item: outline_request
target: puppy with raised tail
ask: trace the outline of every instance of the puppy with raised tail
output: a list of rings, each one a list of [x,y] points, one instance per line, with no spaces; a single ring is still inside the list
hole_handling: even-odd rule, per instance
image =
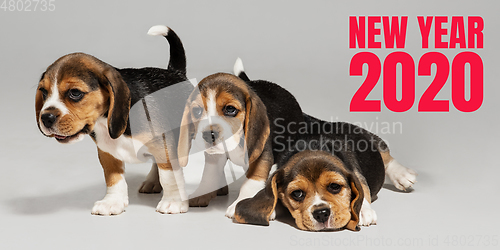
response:
[[[156,208],[159,213],[182,213],[188,211],[188,204],[185,192],[182,171],[176,163],[178,132],[171,130],[179,127],[186,99],[194,87],[187,81],[185,52],[181,41],[174,31],[165,26],[153,26],[147,34],[164,36],[170,44],[170,57],[168,69],[152,68],[134,69],[130,68],[118,69],[88,54],[78,53],[69,54],[58,59],[41,75],[36,94],[36,119],[39,129],[45,136],[54,138],[61,143],[72,143],[80,141],[88,134],[97,145],[99,161],[103,167],[107,190],[103,199],[95,203],[91,214],[102,215],[114,215],[122,213],[129,202],[126,182],[124,178],[124,163],[138,163],[153,158],[154,163],[148,176],[140,189],[141,193],[158,193],[163,189],[163,197]],[[164,92],[164,98],[170,105],[157,107],[162,112],[168,112],[169,129],[161,124],[132,128],[129,113],[133,105],[140,102],[146,107],[145,97],[158,91],[176,85],[176,91]],[[146,111],[147,119],[154,115]],[[155,135],[154,131],[160,133]]]
[[[189,154],[194,139],[204,142],[205,165],[201,183],[197,190],[190,200],[190,206],[207,206],[212,198],[219,194],[227,193],[226,181],[224,177],[224,166],[228,159],[240,166],[247,167],[246,179],[241,188],[237,199],[227,208],[226,217],[233,218],[235,206],[239,201],[253,196],[264,187],[271,167],[277,160],[278,153],[273,150],[277,143],[284,143],[288,140],[294,140],[296,135],[285,132],[277,133],[274,121],[281,120],[295,128],[293,124],[297,124],[303,121],[302,111],[296,100],[288,91],[273,83],[261,80],[251,81],[245,77],[243,72],[240,77],[230,74],[219,73],[203,78],[188,99],[184,112],[179,140],[178,154],[180,166],[187,166]],[[236,69],[242,71],[242,65],[239,59]]]
[[[387,175],[396,187],[401,190],[408,190],[416,180],[416,172],[401,165],[390,155],[389,149],[384,141],[377,136],[355,125],[342,122],[332,123],[320,120],[304,114],[304,123],[299,126],[307,133],[301,133],[286,151],[277,163],[277,170],[268,181],[264,189],[258,192],[254,197],[240,201],[236,207],[235,218],[236,222],[260,225],[268,225],[278,202],[288,209],[294,219],[298,228],[310,231],[328,231],[346,229],[356,231],[360,230],[359,226],[368,226],[377,223],[377,216],[371,206],[384,182],[384,176]]]

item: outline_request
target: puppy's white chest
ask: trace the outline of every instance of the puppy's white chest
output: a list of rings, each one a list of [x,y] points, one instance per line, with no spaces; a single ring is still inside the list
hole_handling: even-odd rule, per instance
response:
[[[127,136],[122,135],[116,139],[112,139],[109,134],[108,130],[107,119],[105,118],[99,118],[96,123],[94,129],[94,134],[95,132],[97,146],[102,150],[110,154],[117,159],[118,159],[127,163],[139,163],[144,162],[148,160],[148,152],[138,152],[145,149],[144,144],[139,141]]]

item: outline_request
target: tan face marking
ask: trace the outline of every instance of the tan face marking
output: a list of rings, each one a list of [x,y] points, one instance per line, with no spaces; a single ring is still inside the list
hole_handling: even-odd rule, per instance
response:
[[[217,96],[216,103],[217,111],[219,116],[223,117],[226,122],[231,125],[232,133],[234,134],[238,133],[238,132],[243,126],[245,118],[245,112],[244,105],[239,101],[232,95],[226,92],[220,92]],[[237,115],[233,117],[231,116],[226,116],[224,113],[224,109],[229,106],[231,106],[237,109],[238,111]]]
[[[52,78],[53,82],[48,79],[50,74],[46,74],[43,80],[44,80],[45,83],[43,87],[39,88],[39,90],[44,89],[46,93],[46,97],[43,104],[42,111],[43,111],[49,108],[53,108],[57,109],[60,113],[60,114],[64,115],[68,113],[67,107],[65,105],[63,101],[64,99],[63,93],[59,90],[59,85],[57,81],[57,71]]]
[[[87,133],[93,130],[94,125],[98,118],[104,115],[109,108],[110,93],[99,83],[95,76],[100,74],[106,65],[95,58],[88,55],[75,53],[60,58],[50,66],[48,68],[40,82],[36,96],[36,103],[35,105],[38,124],[42,133],[48,136],[55,136],[58,141],[62,143],[76,141],[83,138],[83,134],[80,131]],[[56,117],[52,126],[46,127],[42,119],[43,114],[49,114]]]
[[[195,99],[191,102],[189,106],[189,110],[192,121],[197,121],[201,119],[202,119],[203,116],[206,116],[206,102],[205,98],[202,98],[202,96],[198,94]]]
[[[298,227],[304,230],[317,231],[325,228],[313,218],[312,213],[315,206],[316,199],[320,199],[326,203],[326,207],[332,212],[328,224],[331,226],[327,229],[337,229],[344,227],[348,222],[351,217],[350,210],[351,190],[343,175],[332,171],[324,171],[313,183],[307,178],[299,174],[292,182],[290,182],[285,190],[279,194],[280,198],[291,213],[295,220]],[[333,193],[328,190],[328,186],[333,183],[340,185],[342,189],[337,193]],[[293,192],[300,190],[305,194],[303,200],[298,201],[293,196]]]
[[[226,92],[210,89],[205,92],[201,94],[192,102],[191,107],[192,117],[193,121],[196,121],[204,119],[210,119],[215,116],[221,117],[224,121],[230,124],[233,134],[236,134],[242,127],[244,123],[245,115],[244,104],[237,100],[234,95]],[[237,115],[233,117],[224,115],[224,110],[227,106],[231,106],[235,107],[238,111]],[[195,111],[200,108],[204,109],[203,110],[201,115],[197,117],[194,115]]]
[[[109,103],[107,103],[109,96],[106,90],[100,88],[94,91],[90,91],[87,85],[80,81],[67,81],[65,79],[59,83],[57,88],[59,93],[64,93],[65,96],[61,100],[64,104],[67,110],[67,113],[62,115],[54,126],[53,128],[55,134],[66,136],[71,136],[77,133],[87,125],[89,126],[89,131],[93,130],[93,126],[98,117],[102,116],[104,111],[109,108]],[[66,96],[69,90],[73,90],[76,89],[83,92],[83,97],[78,101],[74,101],[67,97]]]
[[[219,136],[217,140],[212,144],[214,145],[231,138],[233,147],[239,143],[241,138],[243,135],[243,127],[245,116],[244,104],[239,101],[234,95],[219,88],[205,88],[201,93],[196,96],[189,105],[190,109],[190,114],[194,127],[195,134],[211,131],[217,132]],[[229,106],[234,107],[237,111],[236,116],[229,116],[224,113],[225,108]]]

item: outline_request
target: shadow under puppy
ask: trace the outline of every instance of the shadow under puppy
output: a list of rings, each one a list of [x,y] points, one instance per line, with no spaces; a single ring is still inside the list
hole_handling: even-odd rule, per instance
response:
[[[145,181],[140,189],[141,193],[159,193],[163,189],[163,196],[157,207],[159,213],[180,213],[188,211],[188,206],[181,169],[175,165],[178,134],[174,128],[179,128],[186,99],[193,90],[193,86],[187,81],[185,52],[181,41],[174,31],[165,26],[153,26],[147,34],[164,36],[170,44],[170,61],[167,69],[153,68],[144,68],[136,69],[130,68],[118,69],[90,55],[82,53],[69,54],[58,59],[42,74],[36,93],[36,121],[41,132],[46,136],[55,138],[59,143],[72,143],[82,140],[88,133],[96,144],[98,149],[98,157],[103,168],[107,189],[106,194],[102,200],[96,202],[92,209],[92,214],[103,215],[114,215],[122,213],[128,204],[128,196],[127,185],[124,178],[124,163],[138,163],[153,158],[153,166]],[[143,105],[148,119],[140,126],[132,127],[129,115],[132,105],[136,104]],[[148,110],[145,98],[160,90],[164,90],[162,98],[154,108]],[[150,119],[160,115],[168,112],[168,123],[159,124]],[[175,85],[175,91],[169,91],[164,89]]]
[[[390,155],[389,149],[384,141],[377,136],[359,127],[352,124],[341,122],[332,123],[320,120],[304,114],[304,123],[299,126],[308,133],[301,133],[291,146],[286,148],[277,163],[278,167],[266,184],[265,188],[257,193],[254,197],[240,201],[236,206],[235,220],[240,223],[263,225],[268,225],[277,204],[278,200],[288,209],[295,220],[297,227],[303,230],[313,231],[349,229],[355,231],[359,230],[358,225],[366,226],[376,224],[377,218],[375,211],[371,209],[371,204],[375,199],[384,182],[386,174],[398,189],[405,190],[412,186],[416,179],[416,172],[401,165]]]
[[[252,81],[231,74],[217,73],[204,78],[198,85],[188,99],[184,113],[178,147],[179,165],[187,166],[190,151],[192,146],[192,140],[202,140],[205,157],[205,165],[201,182],[195,193],[190,199],[190,206],[207,206],[212,198],[219,194],[227,193],[227,186],[225,191],[219,189],[227,184],[224,176],[224,167],[228,159],[240,166],[248,167],[246,174],[247,178],[241,187],[238,198],[227,208],[226,217],[233,218],[235,206],[240,200],[252,197],[263,188],[268,177],[270,169],[278,157],[278,152],[273,151],[277,143],[286,143],[286,140],[295,140],[295,134],[282,133],[278,139],[274,121],[281,120],[296,130],[296,125],[303,121],[302,111],[295,98],[287,91],[276,84],[261,80]],[[242,65],[240,60],[240,66],[242,71]]]

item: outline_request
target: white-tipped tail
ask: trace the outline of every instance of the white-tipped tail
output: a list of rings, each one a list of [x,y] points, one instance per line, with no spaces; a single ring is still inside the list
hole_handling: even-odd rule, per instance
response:
[[[239,76],[240,73],[245,71],[244,70],[243,64],[241,58],[238,57],[234,65],[233,71],[236,76]]]
[[[163,25],[155,25],[150,28],[147,34],[152,36],[156,36],[160,35],[163,36],[167,36],[168,33],[170,29],[167,26]]]

